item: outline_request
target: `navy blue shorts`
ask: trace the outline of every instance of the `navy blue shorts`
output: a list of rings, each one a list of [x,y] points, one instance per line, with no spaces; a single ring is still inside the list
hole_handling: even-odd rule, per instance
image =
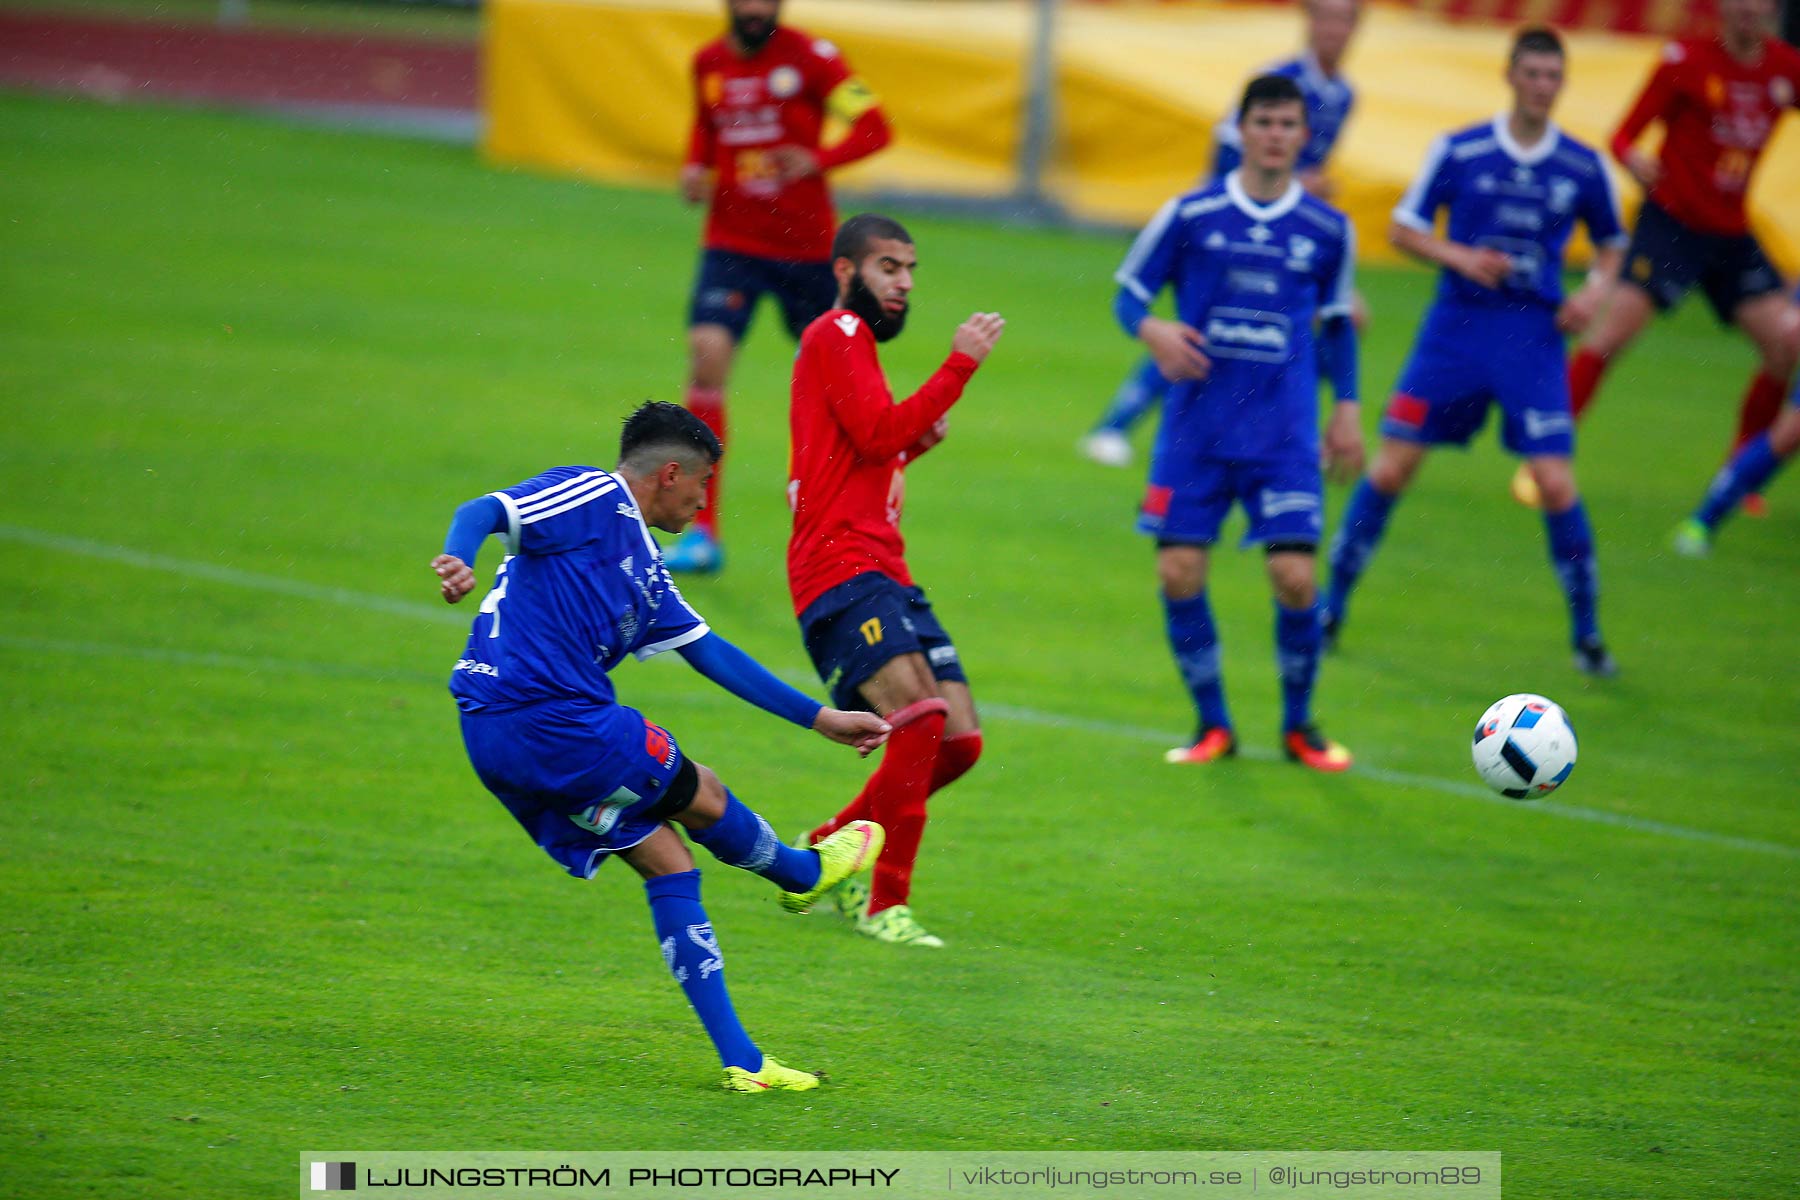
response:
[[[1160,545],[1210,545],[1216,542],[1222,525],[1234,503],[1241,504],[1249,521],[1243,545],[1308,546],[1320,541],[1322,521],[1322,476],[1317,458],[1265,462],[1205,460],[1187,472],[1177,483],[1161,483],[1154,469],[1137,522],[1137,531],[1156,537]]]
[[[463,712],[461,725],[468,756],[482,782],[507,808],[537,844],[573,876],[589,879],[607,856],[634,847],[654,833],[664,820],[653,815],[679,772],[684,756],[672,736],[630,707],[567,701],[548,701],[503,713]]]
[[[708,248],[703,251],[689,311],[689,325],[716,324],[728,328],[735,340],[742,341],[758,302],[765,293],[773,293],[779,301],[789,333],[797,340],[811,322],[831,308],[836,301],[837,285],[828,262],[786,262]]]
[[[1690,229],[1653,202],[1646,200],[1637,219],[1625,260],[1624,278],[1646,290],[1659,312],[1673,308],[1698,282],[1720,323],[1729,324],[1739,303],[1783,288],[1782,280],[1753,235],[1720,235],[1703,233]]]
[[[870,706],[857,690],[887,662],[906,653],[924,654],[936,680],[967,683],[958,653],[920,588],[904,587],[881,573],[866,573],[828,590],[805,609],[799,620],[806,648],[836,707],[847,710],[868,710]]]
[[[1383,436],[1426,445],[1466,445],[1485,424],[1491,405],[1501,410],[1501,440],[1506,449],[1519,456],[1573,456],[1574,443],[1564,343],[1549,307],[1516,310],[1444,304],[1434,306],[1428,313],[1379,427]]]

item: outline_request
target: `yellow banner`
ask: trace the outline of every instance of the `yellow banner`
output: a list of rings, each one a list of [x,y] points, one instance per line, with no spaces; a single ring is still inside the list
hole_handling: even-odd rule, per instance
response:
[[[1297,50],[1300,20],[1291,7],[1188,5],[1064,5],[1058,10],[1054,110],[1056,137],[1044,180],[1050,197],[1080,217],[1135,225],[1169,197],[1193,185],[1211,159],[1212,128],[1256,68]],[[688,64],[694,51],[725,28],[722,0],[491,0],[487,6],[485,150],[494,160],[571,172],[602,180],[673,186],[692,120]],[[782,20],[835,42],[882,102],[897,134],[892,147],[833,176],[839,186],[999,197],[1014,193],[1035,3],[1021,0],[787,0]],[[1347,64],[1359,104],[1331,165],[1339,202],[1357,223],[1365,261],[1393,260],[1385,235],[1389,214],[1435,135],[1500,112],[1508,98],[1501,71],[1511,32],[1501,28],[1448,26],[1410,9],[1370,6]],[[1655,63],[1660,43],[1650,38],[1577,33],[1569,36],[1569,83],[1557,117],[1570,134],[1601,147]],[[1760,169],[1751,204],[1759,235],[1784,270],[1800,269],[1800,135],[1788,120]],[[1617,174],[1628,212],[1637,206],[1637,188]]]

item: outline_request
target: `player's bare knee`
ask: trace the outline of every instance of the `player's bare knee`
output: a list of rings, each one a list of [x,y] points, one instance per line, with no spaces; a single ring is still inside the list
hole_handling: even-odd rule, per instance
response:
[[[699,325],[689,329],[690,369],[690,381],[693,386],[701,388],[722,388],[727,380],[735,349],[735,343],[729,331],[722,326],[712,325]]]
[[[1423,448],[1406,443],[1391,440],[1384,441],[1368,474],[1369,483],[1381,494],[1388,497],[1395,497],[1409,486],[1423,458]]]
[[[1316,599],[1316,567],[1315,556],[1310,549],[1272,547],[1266,565],[1277,601],[1286,609],[1310,608]]]
[[[1207,578],[1207,562],[1203,548],[1186,546],[1169,546],[1160,549],[1157,558],[1157,576],[1164,596],[1172,600],[1190,599],[1205,589]]]
[[[1769,432],[1771,447],[1778,456],[1785,458],[1800,450],[1800,407],[1788,406]]]
[[[704,829],[720,819],[725,811],[727,794],[723,783],[712,770],[685,758],[670,788],[666,804],[657,809],[668,808],[667,817],[690,829]]]
[[[1544,510],[1554,513],[1565,511],[1574,505],[1580,497],[1571,464],[1566,459],[1531,459],[1530,469],[1539,489]]]

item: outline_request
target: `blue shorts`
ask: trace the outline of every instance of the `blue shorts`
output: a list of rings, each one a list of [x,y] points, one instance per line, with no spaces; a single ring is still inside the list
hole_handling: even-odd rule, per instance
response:
[[[1626,255],[1623,278],[1646,290],[1659,312],[1671,309],[1698,283],[1720,323],[1730,324],[1739,303],[1783,288],[1782,280],[1753,235],[1706,234],[1689,228],[1655,203],[1647,200],[1640,210]]]
[[[689,310],[689,325],[721,324],[740,342],[744,337],[757,303],[766,291],[778,297],[788,331],[797,340],[811,322],[831,308],[836,301],[837,285],[828,262],[787,262],[708,248],[703,251]]]
[[[1313,546],[1320,540],[1322,524],[1322,476],[1316,458],[1263,461],[1202,460],[1176,483],[1162,483],[1154,470],[1137,522],[1137,529],[1167,544],[1213,545],[1233,502],[1241,504],[1249,521],[1243,544]]]
[[[1506,309],[1439,304],[1430,309],[1380,425],[1382,436],[1428,445],[1466,445],[1485,424],[1490,404],[1498,404],[1502,413],[1501,440],[1506,449],[1519,456],[1572,456],[1574,445],[1564,341],[1555,327],[1555,312],[1548,308]]]
[[[967,679],[951,638],[939,623],[921,588],[905,587],[881,573],[861,574],[823,593],[798,617],[806,648],[836,707],[847,710],[867,710],[870,706],[857,689],[889,661],[910,652],[924,655],[936,680],[966,683]]]
[[[478,776],[545,852],[577,878],[590,878],[607,856],[636,846],[655,832],[664,820],[654,815],[681,767],[683,755],[672,736],[630,707],[569,701],[548,701],[503,713],[463,712],[461,724],[465,747]]]

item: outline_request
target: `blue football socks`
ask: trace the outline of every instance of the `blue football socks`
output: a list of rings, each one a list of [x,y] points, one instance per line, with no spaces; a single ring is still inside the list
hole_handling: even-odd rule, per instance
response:
[[[784,845],[764,819],[744,805],[728,791],[725,812],[712,826],[698,830],[688,830],[689,837],[723,863],[750,871],[774,883],[784,891],[805,892],[817,884],[820,874],[819,858],[815,852]]]
[[[1184,600],[1163,597],[1168,635],[1178,668],[1195,701],[1203,728],[1232,727],[1223,691],[1217,633],[1206,592]]]
[[[742,1026],[733,1007],[724,981],[722,956],[713,929],[700,900],[700,874],[696,869],[645,880],[645,888],[654,926],[667,967],[678,982],[714,1044],[724,1066],[756,1071],[763,1069],[763,1056]]]
[[[1721,522],[1734,511],[1746,494],[1759,493],[1785,461],[1776,454],[1766,431],[1747,443],[1715,477],[1700,507],[1695,513],[1695,518],[1710,529],[1716,529]]]
[[[1551,562],[1564,591],[1571,617],[1573,645],[1580,646],[1598,639],[1597,610],[1598,582],[1592,531],[1583,503],[1578,499],[1571,508],[1560,513],[1545,513],[1544,518],[1548,536]]]
[[[1389,517],[1398,497],[1383,494],[1365,477],[1356,485],[1329,552],[1330,577],[1324,609],[1330,620],[1341,623],[1346,611],[1349,597],[1374,554],[1384,533]]]
[[[1289,609],[1277,601],[1275,605],[1276,617],[1275,638],[1284,709],[1283,731],[1291,731],[1310,724],[1310,702],[1319,664],[1322,638],[1318,603],[1302,609]]]

